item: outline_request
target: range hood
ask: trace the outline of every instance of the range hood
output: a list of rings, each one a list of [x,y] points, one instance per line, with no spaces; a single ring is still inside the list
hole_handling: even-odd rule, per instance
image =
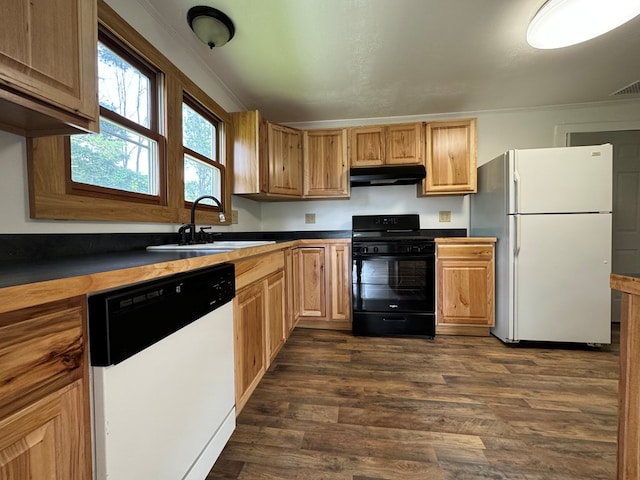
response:
[[[352,187],[362,186],[400,185],[416,184],[426,177],[426,171],[424,165],[405,165],[401,166],[384,166],[351,168],[350,171],[350,182]]]

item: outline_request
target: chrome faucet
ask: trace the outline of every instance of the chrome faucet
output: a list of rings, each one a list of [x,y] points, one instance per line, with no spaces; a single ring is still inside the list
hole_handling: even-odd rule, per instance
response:
[[[184,224],[179,228],[178,232],[181,236],[181,243],[185,243],[196,244],[196,235],[195,212],[198,205],[202,200],[209,199],[213,201],[217,205],[219,212],[219,218],[220,222],[224,222],[226,218],[224,214],[222,203],[214,196],[210,195],[203,195],[194,200],[191,209],[190,220],[190,224]],[[187,241],[187,235],[191,238]]]

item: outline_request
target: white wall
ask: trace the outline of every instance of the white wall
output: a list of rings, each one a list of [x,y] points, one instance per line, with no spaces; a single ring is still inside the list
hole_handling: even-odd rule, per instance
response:
[[[239,224],[214,229],[220,231],[292,230],[337,230],[350,229],[351,216],[355,214],[390,213],[420,213],[422,228],[465,228],[468,223],[468,202],[466,197],[442,197],[416,198],[414,186],[360,187],[353,189],[351,200],[262,203],[233,196],[233,209],[238,211]],[[391,123],[469,117],[478,117],[478,164],[484,163],[507,149],[545,147],[562,144],[562,134],[569,124],[574,131],[640,128],[640,99],[632,101],[593,105],[569,106],[521,111],[479,112],[454,112],[444,115],[365,119],[292,125],[301,128],[322,128],[362,124]],[[24,138],[0,131],[0,233],[133,232],[174,232],[177,225],[140,223],[123,223],[35,220],[29,219],[25,142]],[[234,111],[243,109],[233,95],[217,78],[215,73],[203,67],[175,35],[155,19],[154,12],[147,11],[137,2],[129,0],[106,0],[109,4],[226,110]],[[439,210],[451,211],[451,223],[438,223]],[[304,213],[316,213],[316,224],[308,225],[304,223]]]
[[[422,228],[467,228],[467,207],[463,197],[416,198],[416,186],[392,186],[358,187],[352,189],[350,200],[331,200],[269,203],[262,206],[263,228],[273,230],[351,230],[351,215],[419,213]],[[451,211],[451,222],[438,223],[438,213],[441,210]],[[305,213],[316,213],[316,224],[305,224]]]

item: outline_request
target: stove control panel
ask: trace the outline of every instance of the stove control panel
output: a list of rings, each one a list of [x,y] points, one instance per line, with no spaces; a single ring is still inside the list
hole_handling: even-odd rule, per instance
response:
[[[422,241],[408,242],[404,241],[400,242],[353,242],[352,247],[352,251],[354,255],[359,254],[364,254],[369,256],[394,254],[398,255],[435,254],[435,243],[431,241]]]

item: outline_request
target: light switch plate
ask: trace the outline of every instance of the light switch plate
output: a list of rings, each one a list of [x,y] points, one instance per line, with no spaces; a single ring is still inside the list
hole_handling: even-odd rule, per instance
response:
[[[238,211],[236,210],[232,210],[232,219],[231,223],[234,224],[238,224]]]
[[[439,211],[439,222],[450,222],[451,220],[451,211]]]
[[[315,224],[316,222],[316,214],[314,213],[306,213],[305,216],[305,224]]]

